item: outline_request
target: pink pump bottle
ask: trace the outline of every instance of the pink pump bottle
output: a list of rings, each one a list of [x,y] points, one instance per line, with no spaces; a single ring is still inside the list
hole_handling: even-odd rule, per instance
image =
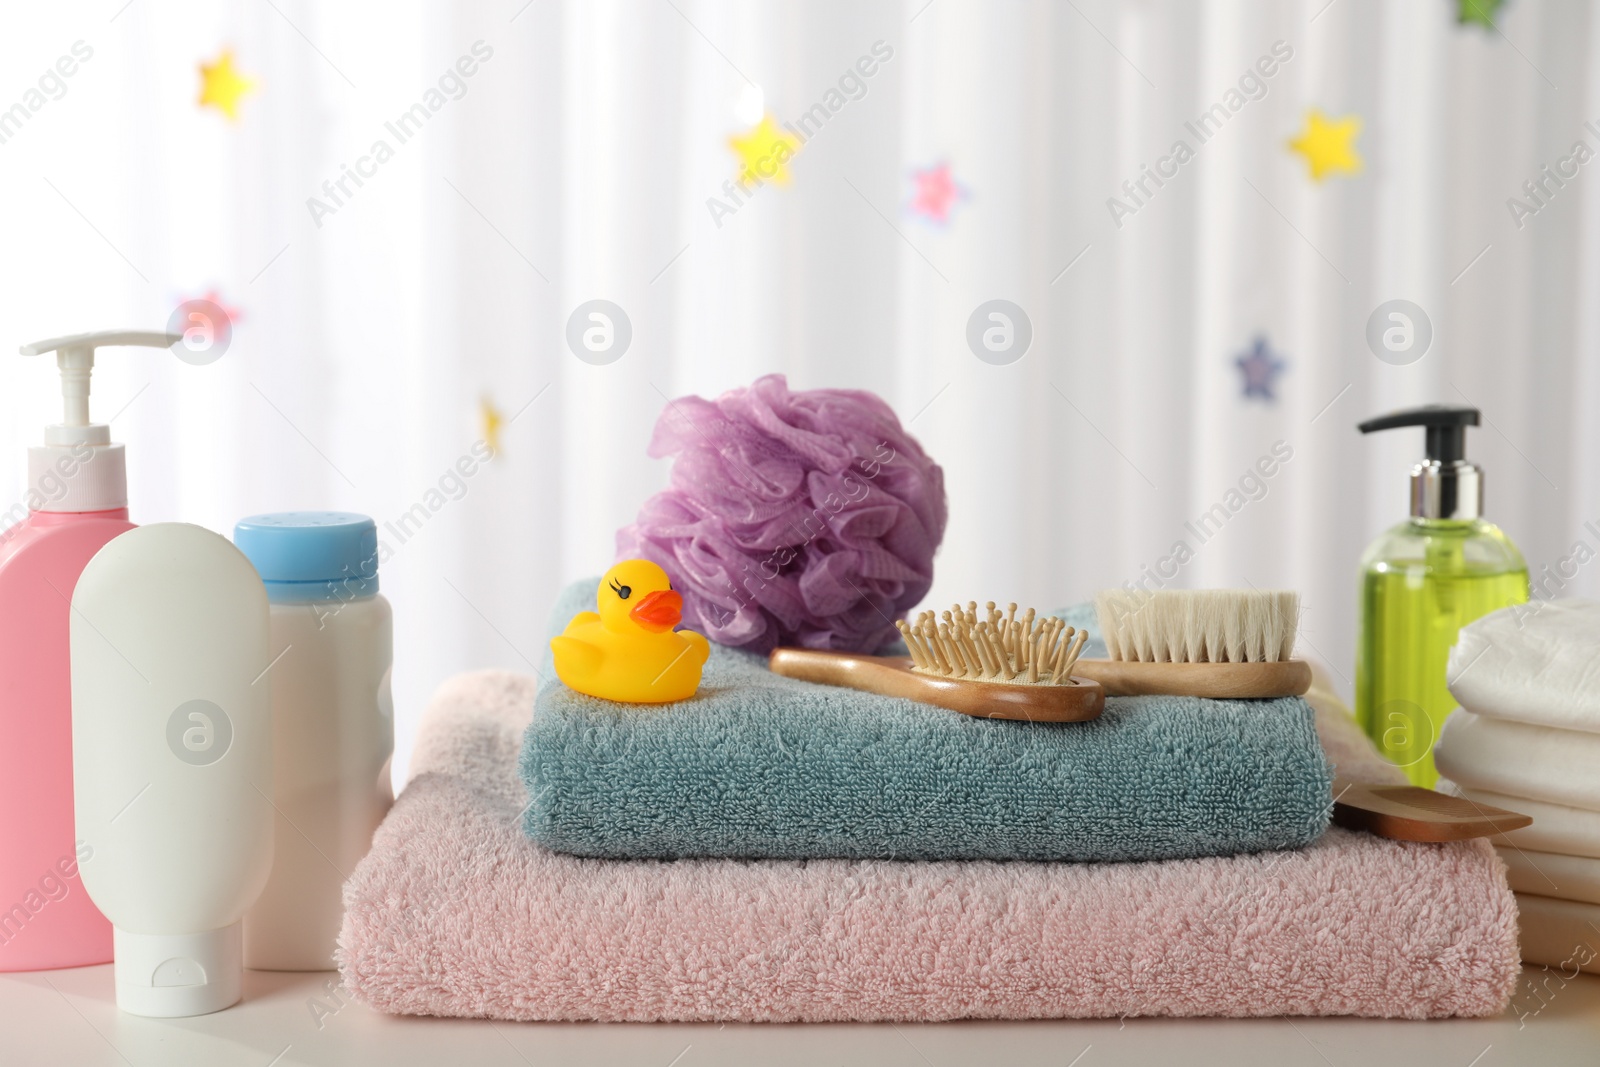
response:
[[[182,339],[166,333],[115,331],[51,339],[21,348],[23,356],[57,351],[64,406],[63,423],[46,427],[44,446],[30,448],[27,497],[0,514],[0,973],[106,963],[112,959],[112,927],[91,901],[79,876],[79,865],[93,862],[90,850],[75,843],[69,649],[70,602],[81,571],[103,545],[134,526],[128,520],[124,445],[111,443],[108,425],[89,423],[90,376],[96,347],[129,345],[166,347]]]

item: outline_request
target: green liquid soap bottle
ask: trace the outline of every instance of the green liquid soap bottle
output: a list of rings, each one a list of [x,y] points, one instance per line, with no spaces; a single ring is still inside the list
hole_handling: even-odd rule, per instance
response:
[[[1446,686],[1447,658],[1461,627],[1487,613],[1528,600],[1528,572],[1521,553],[1501,530],[1481,517],[1483,470],[1464,460],[1466,426],[1478,426],[1481,414],[1474,408],[1431,405],[1396,412],[1360,423],[1361,433],[1417,425],[1426,430],[1426,459],[1411,470],[1411,517],[1387,531],[1371,544],[1361,560],[1360,631],[1357,653],[1356,712],[1358,721],[1386,756],[1402,767],[1413,783],[1430,788],[1439,778],[1431,752],[1445,720],[1458,706]]]

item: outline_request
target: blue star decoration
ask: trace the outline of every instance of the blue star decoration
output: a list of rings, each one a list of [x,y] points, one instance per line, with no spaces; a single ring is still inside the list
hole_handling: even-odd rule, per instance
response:
[[[1276,401],[1275,387],[1277,376],[1285,370],[1286,364],[1275,356],[1266,339],[1258,336],[1247,354],[1237,358],[1236,363],[1243,376],[1243,397],[1247,400],[1252,397],[1258,397],[1271,404]]]

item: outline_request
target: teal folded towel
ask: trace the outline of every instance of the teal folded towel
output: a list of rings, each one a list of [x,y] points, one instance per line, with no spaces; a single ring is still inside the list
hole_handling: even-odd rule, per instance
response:
[[[548,654],[519,766],[530,797],[524,820],[527,836],[552,850],[598,857],[874,858],[1108,861],[1213,856],[1306,846],[1326,828],[1331,807],[1331,774],[1314,729],[1312,709],[1303,700],[1225,701],[1170,697],[1108,698],[1102,717],[1087,723],[1042,724],[980,719],[914,702],[783,678],[766,670],[765,658],[714,644],[696,698],[673,705],[621,705],[575,693],[556,679]],[[555,606],[550,631],[559,633],[575,612],[593,609],[598,581],[590,579],[568,587]],[[1067,612],[1068,622],[1092,628],[1092,611],[1084,607]]]

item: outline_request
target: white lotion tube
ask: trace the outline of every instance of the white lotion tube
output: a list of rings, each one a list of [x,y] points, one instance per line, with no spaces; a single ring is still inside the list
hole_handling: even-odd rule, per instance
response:
[[[135,1015],[166,1017],[199,1015],[227,1008],[241,998],[242,918],[262,890],[272,866],[273,832],[268,600],[263,584],[247,559],[227,539],[197,526],[172,523],[135,528],[107,543],[84,568],[73,595],[70,631],[76,831],[93,856],[79,871],[88,894],[114,926],[116,996],[119,1008]]]

